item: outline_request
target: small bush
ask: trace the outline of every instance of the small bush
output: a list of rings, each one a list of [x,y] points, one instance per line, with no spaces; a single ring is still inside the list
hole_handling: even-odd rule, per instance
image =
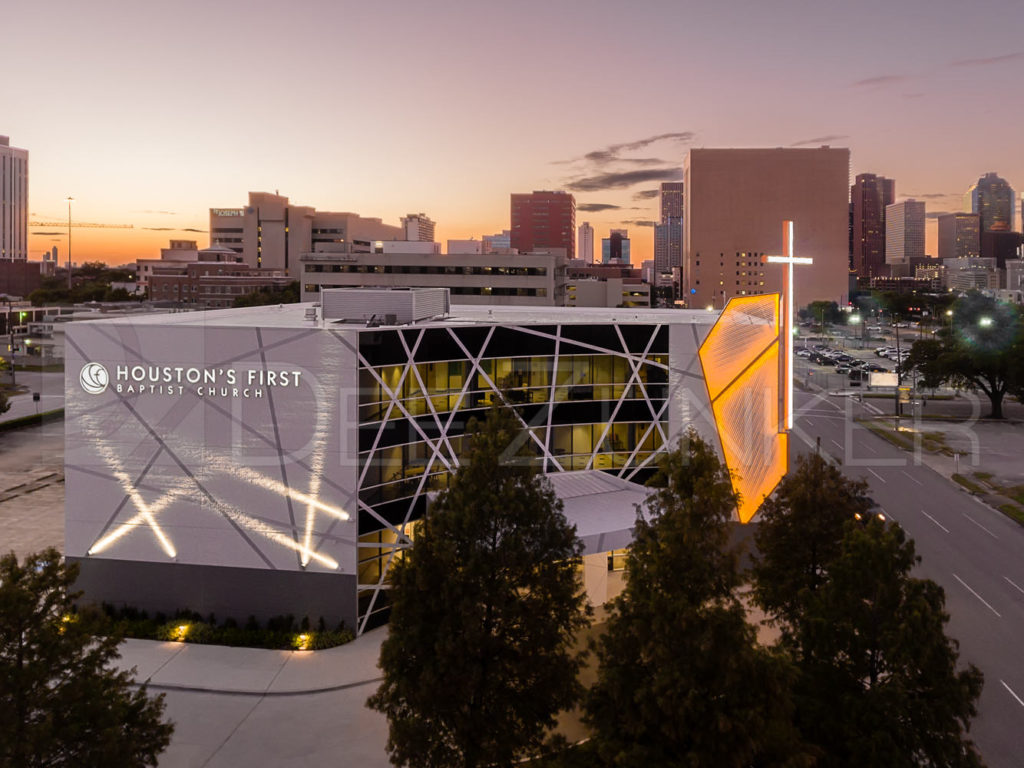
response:
[[[212,613],[205,620],[200,614],[187,610],[177,611],[171,618],[161,613],[151,618],[147,613],[131,607],[117,608],[103,604],[103,615],[126,637],[173,642],[287,650],[320,650],[344,644],[354,639],[353,633],[340,624],[334,629],[328,629],[320,616],[316,631],[310,631],[310,618],[304,617],[298,624],[292,615],[273,617],[263,626],[251,615],[242,628],[237,621],[230,618],[218,625]]]

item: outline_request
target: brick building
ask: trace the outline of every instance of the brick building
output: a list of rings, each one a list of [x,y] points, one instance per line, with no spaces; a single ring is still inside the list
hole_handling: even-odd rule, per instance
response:
[[[284,269],[263,269],[237,263],[199,261],[185,264],[173,263],[162,266],[154,266],[150,278],[150,299],[154,301],[174,301],[201,308],[221,308],[233,306],[235,299],[263,288],[282,288],[292,282]]]

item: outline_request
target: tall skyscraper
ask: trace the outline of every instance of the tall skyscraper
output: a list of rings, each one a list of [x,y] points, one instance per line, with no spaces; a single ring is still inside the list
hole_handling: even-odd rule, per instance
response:
[[[0,260],[28,260],[28,150],[11,147],[7,136],[0,136]]]
[[[613,263],[614,259],[619,263],[626,264],[630,264],[631,253],[630,242],[627,229],[612,229],[608,238],[602,238],[602,263]]]
[[[681,219],[684,214],[684,182],[663,182],[660,186],[660,223],[667,223],[671,219]]]
[[[851,207],[851,266],[862,279],[889,274],[885,264],[885,209],[895,201],[895,181],[873,174],[858,174],[850,191]]]
[[[887,206],[886,211],[886,265],[890,268],[892,277],[911,276],[911,260],[925,258],[925,203],[910,199]]]
[[[511,246],[524,253],[540,248],[565,248],[569,259],[575,258],[575,201],[572,194],[561,191],[535,191],[528,194],[511,194]]]
[[[980,238],[980,214],[955,212],[943,214],[938,217],[938,255],[939,259],[952,258],[962,258],[979,257],[981,253]]]
[[[434,242],[435,238],[435,231],[436,223],[423,213],[415,214],[411,213],[401,218],[401,224],[405,231],[405,237],[406,241]]]
[[[782,290],[782,267],[762,263],[762,256],[782,253],[782,220],[793,220],[795,232],[794,255],[813,257],[813,265],[799,267],[795,285],[797,307],[815,300],[845,301],[848,289],[849,149],[823,147],[814,149],[690,149],[684,165],[684,232],[683,297],[690,307],[713,306],[719,310],[732,297],[769,293]]]
[[[666,224],[658,224],[654,226],[654,247],[653,270],[655,275],[666,274],[671,272],[669,260],[670,225]]]
[[[581,259],[588,264],[592,264],[594,256],[594,229],[588,222],[584,222],[578,229],[578,246],[576,254],[576,258]]]
[[[663,182],[660,188],[660,223],[655,226],[654,239],[654,262],[655,272],[659,274],[671,273],[673,267],[682,266],[683,214],[684,182]]]
[[[967,190],[964,196],[964,211],[979,214],[981,218],[981,232],[996,231],[1012,231],[1014,222],[1014,191],[1006,181],[993,172],[986,174]]]

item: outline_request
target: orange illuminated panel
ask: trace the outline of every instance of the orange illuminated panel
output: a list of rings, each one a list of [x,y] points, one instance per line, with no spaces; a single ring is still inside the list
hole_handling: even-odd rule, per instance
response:
[[[779,319],[779,298],[777,294],[732,298],[700,348],[700,354],[711,399],[715,399],[750,363],[756,355],[764,350],[778,337]]]
[[[741,523],[750,521],[766,496],[770,494],[787,471],[787,434],[778,432],[779,362],[779,345],[777,341],[752,364],[711,404],[723,449],[726,464],[733,476],[733,488],[741,495],[738,514]]]
[[[742,297],[731,300],[699,350],[724,459],[732,477],[733,488],[741,496],[737,515],[744,524],[752,519],[766,496],[770,494],[788,469],[788,436],[779,430],[780,367],[781,361],[779,335],[780,322],[779,295],[771,294],[764,296]]]

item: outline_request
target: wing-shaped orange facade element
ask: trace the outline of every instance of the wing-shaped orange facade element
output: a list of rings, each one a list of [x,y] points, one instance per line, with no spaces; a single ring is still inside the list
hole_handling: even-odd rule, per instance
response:
[[[707,384],[714,417],[726,464],[732,475],[733,488],[741,496],[737,516],[745,524],[752,519],[766,496],[772,492],[788,469],[788,436],[780,430],[780,403],[781,361],[779,335],[779,296],[774,295],[732,298],[700,348],[699,353]]]

